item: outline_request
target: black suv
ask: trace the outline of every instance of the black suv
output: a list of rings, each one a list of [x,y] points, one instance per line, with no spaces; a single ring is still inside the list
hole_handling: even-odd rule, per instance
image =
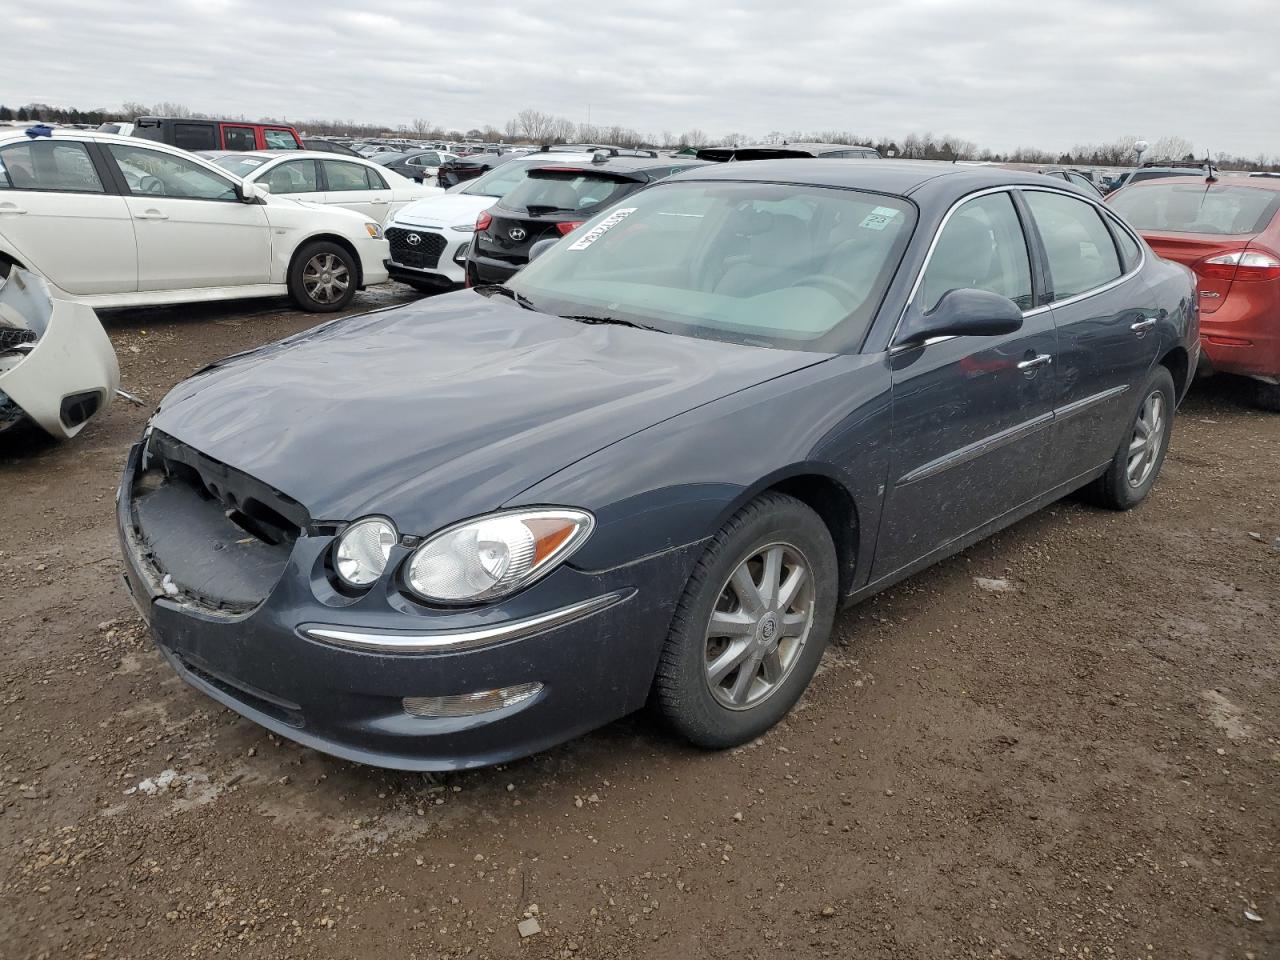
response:
[[[478,218],[466,265],[466,282],[472,286],[504,282],[528,263],[530,249],[537,241],[567,235],[597,213],[647,185],[703,163],[690,158],[612,157],[599,153],[590,165],[550,165],[529,170],[528,178]]]

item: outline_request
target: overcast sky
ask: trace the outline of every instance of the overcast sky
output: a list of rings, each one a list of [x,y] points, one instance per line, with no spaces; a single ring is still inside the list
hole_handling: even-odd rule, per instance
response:
[[[169,100],[208,113],[351,119],[395,125],[420,117],[447,127],[498,126],[524,107],[603,124],[617,124],[656,134],[699,128],[712,135],[845,129],[894,138],[911,131],[949,133],[1001,151],[1021,145],[1057,149],[1129,135],[1186,137],[1200,150],[1280,155],[1280,0],[1055,0],[892,0],[882,4],[835,0],[590,0],[448,0],[276,0],[272,4],[234,0],[164,0],[146,5],[107,0],[5,0],[0,22],[7,41],[0,62],[0,103],[42,102],[84,108]]]

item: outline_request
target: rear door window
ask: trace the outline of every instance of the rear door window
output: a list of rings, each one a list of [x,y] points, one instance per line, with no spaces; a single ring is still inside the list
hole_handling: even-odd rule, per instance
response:
[[[378,188],[372,187],[366,173],[367,169],[362,165],[345,161],[331,160],[324,160],[323,163],[329,191],[364,191]]]
[[[79,142],[48,139],[41,139],[10,145],[0,150],[0,189],[89,193],[104,193],[104,187],[94,168],[85,146]]]
[[[223,133],[224,148],[229,150],[250,151],[256,149],[256,141],[254,129],[250,127],[236,126],[223,126]]]
[[[1091,203],[1063,194],[1037,190],[1026,190],[1024,195],[1031,210],[1044,245],[1049,267],[1049,302],[1057,302],[1102,286],[1120,277],[1122,272],[1116,245],[1100,214]]]
[[[263,140],[267,149],[299,149],[299,145],[291,131],[281,129],[263,128]]]

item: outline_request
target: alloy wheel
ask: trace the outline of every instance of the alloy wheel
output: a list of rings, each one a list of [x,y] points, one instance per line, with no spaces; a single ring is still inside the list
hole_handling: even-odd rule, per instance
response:
[[[797,547],[781,542],[759,548],[739,563],[722,588],[705,632],[704,675],[711,693],[719,704],[731,710],[747,710],[760,704],[782,685],[799,659],[813,624],[815,607],[811,564]]]
[[[318,303],[325,304],[335,303],[341,300],[350,286],[350,273],[345,263],[337,256],[331,253],[318,253],[309,260],[303,270],[303,286],[308,296]]]
[[[1165,397],[1161,391],[1155,390],[1145,399],[1137,417],[1127,453],[1126,476],[1131,487],[1140,488],[1149,478],[1156,464],[1164,442],[1165,424]]]

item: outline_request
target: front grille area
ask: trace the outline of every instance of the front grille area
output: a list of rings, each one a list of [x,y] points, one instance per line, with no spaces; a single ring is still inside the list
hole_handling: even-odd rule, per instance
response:
[[[167,594],[222,613],[246,613],[262,602],[281,578],[296,539],[307,529],[311,520],[302,505],[260,481],[215,460],[161,432],[152,431],[143,468],[134,478],[129,494],[136,558]]]
[[[437,233],[399,228],[388,228],[385,234],[390,246],[391,258],[394,262],[407,267],[422,269],[431,269],[436,268],[447,244],[444,237]],[[410,241],[412,235],[420,239],[416,244]]]

